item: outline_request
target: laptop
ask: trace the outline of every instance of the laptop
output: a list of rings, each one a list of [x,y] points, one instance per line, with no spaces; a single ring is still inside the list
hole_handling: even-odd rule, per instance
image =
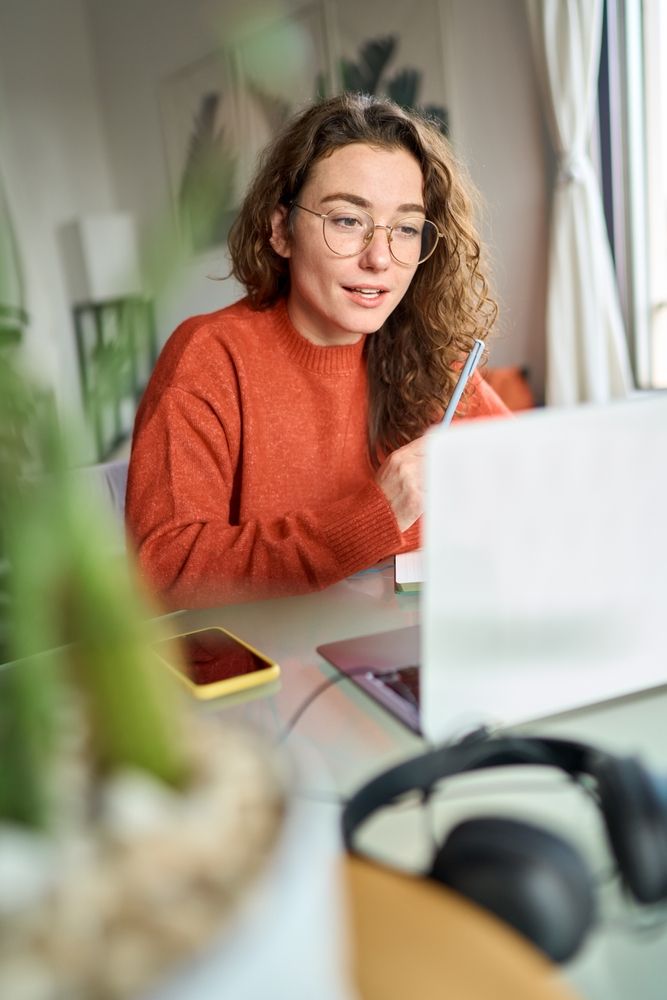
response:
[[[318,646],[316,651],[342,672],[348,674],[352,680],[414,732],[421,733],[420,710],[420,626],[412,625],[402,628],[328,643]]]
[[[647,394],[620,402],[523,412],[511,419],[464,422],[431,432],[427,442],[421,625],[321,645],[317,651],[413,730],[436,742],[456,738],[480,726],[503,727],[529,722],[667,683],[667,394]]]

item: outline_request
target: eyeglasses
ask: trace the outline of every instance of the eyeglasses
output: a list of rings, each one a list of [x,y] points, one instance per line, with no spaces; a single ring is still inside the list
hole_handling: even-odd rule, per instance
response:
[[[362,253],[370,244],[377,229],[385,229],[391,255],[399,264],[415,266],[425,261],[433,254],[442,235],[434,223],[419,216],[402,218],[392,225],[377,225],[369,214],[359,209],[333,208],[327,213],[318,213],[293,201],[291,205],[322,219],[324,240],[329,249],[335,254],[342,257],[351,257]]]

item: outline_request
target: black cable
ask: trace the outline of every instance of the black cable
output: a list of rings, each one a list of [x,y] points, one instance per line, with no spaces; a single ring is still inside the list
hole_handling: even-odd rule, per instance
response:
[[[287,722],[278,740],[279,743],[283,742],[290,734],[293,728],[310,705],[323,693],[331,687],[346,679],[356,676],[366,676],[370,679],[378,679],[391,677],[400,682],[400,672],[402,668],[398,667],[379,670],[366,666],[351,669],[328,678],[308,695]],[[484,725],[477,728],[449,741],[453,744],[474,742],[490,738],[492,734],[492,728]],[[434,746],[431,742],[425,739],[426,745],[430,747]]]
[[[400,668],[393,668],[382,671],[378,671],[366,666],[352,669],[328,678],[308,695],[287,722],[277,742],[283,742],[289,735],[295,725],[310,705],[323,693],[331,687],[340,682],[351,677],[366,675],[370,678],[377,679],[396,675],[400,672]]]

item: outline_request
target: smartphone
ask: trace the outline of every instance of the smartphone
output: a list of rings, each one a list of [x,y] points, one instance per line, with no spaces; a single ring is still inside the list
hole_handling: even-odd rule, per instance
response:
[[[194,697],[205,700],[238,694],[275,681],[280,677],[280,668],[278,664],[243,640],[222,627],[214,626],[188,632],[154,644],[154,648],[163,662],[183,682]]]

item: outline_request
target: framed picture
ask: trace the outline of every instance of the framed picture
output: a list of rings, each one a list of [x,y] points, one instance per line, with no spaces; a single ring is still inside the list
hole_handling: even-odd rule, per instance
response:
[[[83,399],[93,432],[96,461],[105,461],[117,446],[128,439],[131,434],[136,409],[154,366],[158,353],[153,301],[140,295],[131,295],[126,297],[76,304],[73,309],[80,380]]]
[[[441,4],[436,0],[422,0],[418,3],[384,5],[378,17],[379,3],[359,4],[358,0],[337,0],[333,8],[334,30],[339,51],[336,62],[338,88],[387,96],[403,107],[419,110],[438,122],[445,135],[449,130],[444,59],[444,28]]]
[[[323,4],[313,3],[285,18],[262,25],[236,39],[231,47],[219,50],[195,62],[168,79],[160,87],[160,103],[168,171],[172,198],[181,234],[192,253],[202,253],[224,243],[256,164],[257,156],[278,128],[297,108],[323,90],[324,81],[332,78]]]

